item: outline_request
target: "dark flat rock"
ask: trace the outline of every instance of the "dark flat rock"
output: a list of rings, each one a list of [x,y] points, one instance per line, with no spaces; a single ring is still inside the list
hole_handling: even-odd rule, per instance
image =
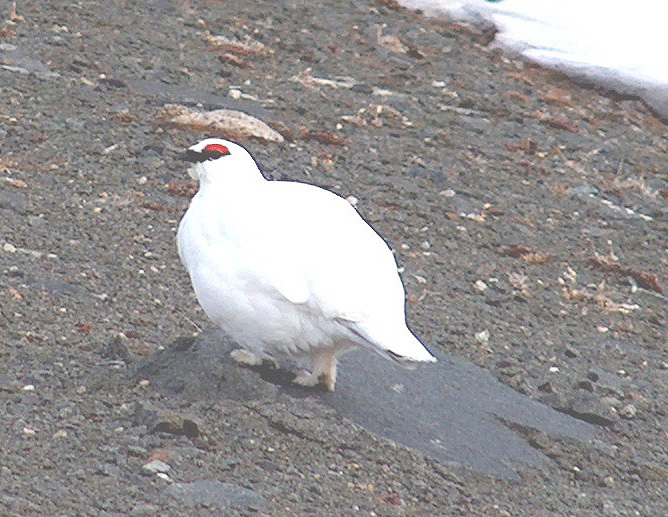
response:
[[[487,371],[458,358],[437,352],[439,362],[409,370],[364,349],[352,352],[342,358],[336,390],[332,393],[290,385],[291,373],[282,370],[242,368],[227,356],[231,346],[212,333],[206,333],[195,341],[182,340],[139,363],[136,375],[150,380],[154,387],[165,394],[195,400],[214,397],[238,400],[269,400],[284,396],[298,398],[313,397],[371,432],[444,462],[456,462],[498,477],[514,478],[520,470],[545,466],[546,457],[524,439],[518,429],[533,429],[553,436],[587,441],[594,437],[597,427],[557,411],[502,384]]]

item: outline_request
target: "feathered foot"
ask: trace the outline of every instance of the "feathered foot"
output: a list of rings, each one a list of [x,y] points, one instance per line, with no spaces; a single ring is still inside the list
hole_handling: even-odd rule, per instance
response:
[[[263,363],[263,359],[258,355],[254,353],[244,349],[235,349],[229,353],[233,360],[240,364],[248,366],[258,366]]]
[[[333,392],[335,388],[337,372],[337,354],[335,350],[323,350],[311,356],[312,368],[311,372],[304,370],[300,371],[292,382],[303,387],[313,387],[321,385],[328,391]]]

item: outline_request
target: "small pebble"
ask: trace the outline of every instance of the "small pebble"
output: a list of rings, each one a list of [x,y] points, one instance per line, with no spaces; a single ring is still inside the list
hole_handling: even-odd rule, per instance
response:
[[[573,347],[569,346],[567,346],[565,351],[565,355],[568,357],[573,358],[577,357],[579,355],[578,350]]]
[[[23,272],[15,265],[13,265],[8,268],[8,274],[11,276],[23,276]]]
[[[147,463],[142,466],[142,473],[146,475],[161,473],[165,473],[170,470],[171,466],[159,460],[154,460]]]
[[[637,411],[636,407],[632,404],[628,404],[621,408],[619,412],[620,416],[626,419],[632,419],[636,417]]]
[[[482,344],[485,344],[489,342],[490,334],[489,330],[485,329],[485,330],[479,332],[475,334],[475,337],[476,341]]]
[[[474,285],[475,289],[480,292],[483,292],[487,290],[488,288],[487,284],[483,281],[481,280],[477,280]]]

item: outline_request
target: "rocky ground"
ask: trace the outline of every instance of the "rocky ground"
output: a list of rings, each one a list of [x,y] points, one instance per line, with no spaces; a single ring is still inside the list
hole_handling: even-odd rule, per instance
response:
[[[490,35],[398,8],[391,1],[179,2],[23,2],[2,4],[0,36],[0,258],[0,512],[4,515],[406,515],[626,515],[661,516],[668,509],[668,375],[666,287],[668,212],[667,127],[638,101],[611,97],[487,48]],[[390,242],[403,269],[411,327],[433,348],[479,365],[521,394],[598,427],[593,438],[578,441],[519,426],[513,430],[546,458],[543,466],[518,468],[515,479],[432,458],[373,434],[313,396],[290,396],[253,371],[229,367],[221,377],[204,377],[196,391],[179,382],[178,368],[159,368],[193,345],[189,338],[209,326],[194,297],[175,250],[175,230],[193,189],[178,154],[214,129],[203,124],[170,123],[166,103],[199,110],[238,109],[261,119],[284,137],[283,143],[240,137],[274,177],[308,181],[357,199],[357,208]],[[231,396],[225,389],[237,375],[244,389]]]

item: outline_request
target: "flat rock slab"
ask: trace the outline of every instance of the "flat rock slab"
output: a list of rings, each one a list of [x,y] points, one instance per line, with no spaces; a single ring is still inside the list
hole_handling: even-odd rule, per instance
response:
[[[520,470],[544,467],[547,458],[516,431],[529,428],[557,437],[588,441],[594,437],[597,427],[562,413],[520,394],[496,380],[489,372],[463,360],[438,352],[439,363],[419,366],[412,371],[366,350],[358,350],[345,355],[341,361],[336,391],[332,393],[290,385],[292,373],[268,368],[250,369],[239,366],[228,356],[233,345],[212,333],[206,333],[195,340],[179,340],[163,351],[140,362],[135,373],[138,377],[150,380],[155,389],[167,395],[194,400],[217,398],[246,401],[278,399],[285,396],[297,398],[313,397],[373,433],[447,463],[456,462],[497,477],[515,478]]]
[[[166,493],[190,507],[203,505],[209,508],[213,507],[225,509],[234,508],[249,508],[258,510],[264,507],[264,498],[255,492],[238,485],[212,480],[201,480],[196,482],[170,484],[166,489]]]

